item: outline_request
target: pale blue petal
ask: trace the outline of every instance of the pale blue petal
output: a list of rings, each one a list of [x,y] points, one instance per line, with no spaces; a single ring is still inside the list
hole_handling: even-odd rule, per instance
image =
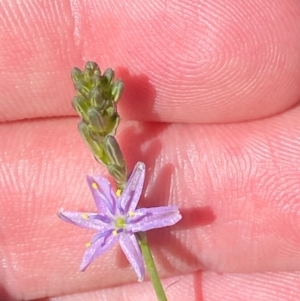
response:
[[[107,224],[100,220],[101,219],[95,218],[100,214],[94,213],[74,212],[65,211],[61,211],[57,214],[62,220],[76,225],[80,227],[96,230],[101,231]]]
[[[143,281],[145,273],[145,270],[143,258],[138,243],[134,234],[126,233],[127,232],[123,232],[118,235],[119,239],[120,245],[123,251],[131,265],[135,271],[138,277],[139,282]]]
[[[87,176],[87,181],[90,189],[93,195],[95,202],[96,205],[100,213],[104,215],[115,215],[116,211],[116,202],[117,198],[114,192],[111,187],[110,183],[107,179],[103,177],[98,175],[99,176]]]
[[[141,162],[138,162],[135,166],[135,167],[130,177],[122,194],[119,199],[120,204],[123,211],[122,213],[135,210],[136,207],[141,195],[143,187],[145,176],[145,164]]]
[[[138,209],[133,212],[134,216],[127,219],[126,229],[133,232],[143,232],[151,229],[160,228],[173,225],[179,221],[182,218],[176,206],[164,206],[162,207],[144,208]]]
[[[87,249],[83,257],[82,264],[81,262],[80,269],[82,271],[84,271],[88,266],[93,261],[99,256],[104,253],[111,248],[116,241],[117,240],[117,236],[112,235],[112,231],[113,230],[109,229],[96,234],[91,240],[91,244]]]

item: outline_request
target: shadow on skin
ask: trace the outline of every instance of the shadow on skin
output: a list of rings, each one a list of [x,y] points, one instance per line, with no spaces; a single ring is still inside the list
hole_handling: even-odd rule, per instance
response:
[[[167,123],[145,122],[130,126],[122,131],[121,135],[118,136],[118,140],[127,163],[130,172],[138,160],[145,162],[148,168],[154,166],[157,158],[160,153],[162,148],[161,143],[157,138],[168,127]],[[146,120],[149,114],[158,118],[157,114],[153,112],[154,105],[156,100],[156,91],[146,75],[142,74],[136,75],[131,75],[127,68],[121,67],[116,69],[117,77],[122,78],[125,87],[124,92],[118,105],[121,109],[120,117],[130,117],[132,111],[139,111],[139,120]],[[141,115],[145,113],[145,117]]]
[[[151,169],[156,165],[157,159],[161,152],[162,148],[162,142],[156,137],[159,137],[161,133],[167,129],[169,125],[165,123],[141,123],[138,127],[134,126],[130,126],[122,131],[122,134],[118,138],[118,140],[128,166],[129,172],[134,167],[137,161],[141,161],[145,163],[147,168],[146,173],[146,178],[144,186],[145,188],[147,186],[149,175],[149,169]]]
[[[182,239],[183,235],[179,235],[179,231],[186,230],[207,225],[212,224],[216,217],[208,206],[207,207],[199,208],[184,209],[180,210],[183,219],[173,226],[155,230],[148,233],[148,237],[150,246],[156,246],[153,250],[153,254],[158,262],[166,271],[170,275],[175,275],[180,273],[179,265],[187,267],[191,270],[197,271],[200,270],[204,270],[205,268],[195,252],[185,245],[187,244]]]
[[[151,83],[148,76],[144,74],[133,75],[129,72],[127,68],[122,67],[118,67],[116,70],[117,78],[121,78],[124,84],[124,91],[119,103],[118,102],[118,107],[121,111],[121,115],[127,119],[132,117],[130,116],[138,116],[138,120],[149,120],[149,115],[152,118],[157,116],[153,111],[157,93],[155,89]]]
[[[213,223],[216,217],[211,208],[207,206],[204,207],[184,208],[183,209],[179,208],[182,218],[178,223],[173,226],[149,231],[148,236],[150,246],[156,246],[153,250],[153,254],[156,258],[157,262],[171,275],[175,275],[179,273],[178,266],[178,262],[184,262],[184,265],[196,270],[204,269],[204,266],[190,248],[186,246],[186,243],[181,241],[179,231],[186,230],[208,225]],[[170,187],[175,170],[173,164],[166,164],[160,171],[156,178],[153,186],[147,198],[145,207],[168,205],[170,198]]]

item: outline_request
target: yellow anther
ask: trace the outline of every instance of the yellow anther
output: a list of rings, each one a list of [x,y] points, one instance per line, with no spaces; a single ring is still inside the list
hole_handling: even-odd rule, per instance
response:
[[[115,236],[118,234],[117,231],[118,230],[113,230],[112,234]]]
[[[91,246],[91,242],[89,242],[85,244],[86,248],[90,247]]]
[[[135,216],[135,213],[132,211],[131,210],[128,214],[130,218],[131,217]]]
[[[116,194],[118,197],[120,196],[122,192],[121,189],[117,189]]]
[[[82,213],[81,215],[84,219],[88,219],[88,215],[86,213]]]
[[[95,190],[99,188],[98,187],[97,183],[93,182],[92,185],[92,186]]]

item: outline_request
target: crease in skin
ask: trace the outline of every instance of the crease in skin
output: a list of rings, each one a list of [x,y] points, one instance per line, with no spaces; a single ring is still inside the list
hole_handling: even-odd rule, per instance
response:
[[[74,30],[73,34],[74,42],[76,46],[79,46],[81,42],[81,37],[80,32],[82,16],[81,8],[79,4],[79,0],[70,0],[70,2],[71,12],[74,19]]]

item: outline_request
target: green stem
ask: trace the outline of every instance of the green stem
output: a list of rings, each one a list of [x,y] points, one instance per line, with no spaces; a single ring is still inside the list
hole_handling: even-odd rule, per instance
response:
[[[167,301],[167,298],[161,282],[152,256],[150,248],[148,244],[146,234],[143,232],[141,232],[136,235],[141,249],[150,278],[159,301]]]

